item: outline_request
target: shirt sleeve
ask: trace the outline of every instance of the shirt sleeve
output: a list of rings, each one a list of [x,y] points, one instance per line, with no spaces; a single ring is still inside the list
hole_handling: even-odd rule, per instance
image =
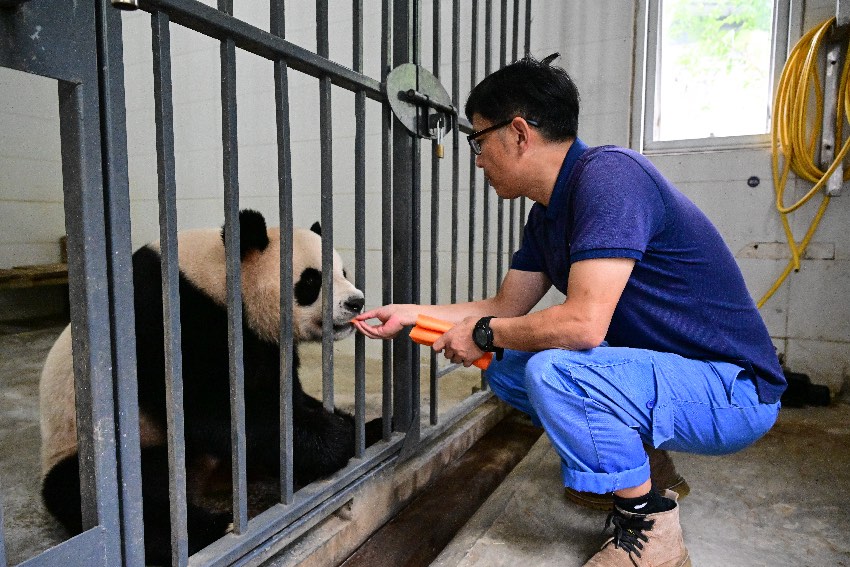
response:
[[[624,257],[640,261],[654,235],[663,230],[665,223],[665,206],[658,187],[647,171],[629,155],[617,150],[608,150],[595,155],[586,163],[573,191],[572,198],[573,223],[570,238],[570,261],[574,262],[586,259]]]
[[[538,237],[540,225],[545,215],[541,214],[540,209],[536,203],[531,209],[525,226],[523,232],[522,244],[518,250],[514,253],[511,263],[511,269],[532,272],[544,272],[544,264],[543,257],[540,253],[540,245]]]

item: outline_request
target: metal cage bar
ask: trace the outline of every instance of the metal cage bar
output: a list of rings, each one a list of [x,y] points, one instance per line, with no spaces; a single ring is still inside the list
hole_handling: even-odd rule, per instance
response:
[[[459,186],[460,164],[460,137],[459,120],[455,119],[452,125],[452,180],[451,213],[452,217],[451,226],[451,262],[450,303],[457,303],[458,289],[458,276],[459,232],[458,228],[459,216]],[[452,103],[455,108],[460,108],[460,0],[452,0]]]
[[[163,313],[165,344],[166,407],[167,421],[172,558],[172,564],[183,567],[188,561],[187,511],[182,369],[182,357],[180,345],[180,310],[176,207],[176,185],[175,170],[169,17],[164,12],[157,12],[152,15],[154,84],[159,205],[162,285],[163,291]]]
[[[138,397],[136,360],[135,321],[133,293],[132,252],[123,59],[123,44],[120,12],[112,8],[108,0],[101,0],[96,3],[100,94],[101,144],[104,184],[104,206],[108,265],[110,322],[113,330],[112,355],[116,410],[116,443],[118,447],[118,468],[121,481],[118,485],[121,524],[120,529],[124,566],[131,567],[144,567],[144,542],[141,479]]]
[[[531,52],[530,40],[531,36],[531,26],[532,0],[525,0],[525,13],[524,26],[525,30],[524,39],[524,54],[528,56]],[[519,212],[520,222],[524,225],[526,217],[527,198],[522,198],[520,198],[519,207]],[[523,232],[521,229],[519,236],[519,246],[522,246]]]
[[[324,408],[328,411],[334,411],[334,391],[333,374],[334,370],[333,347],[333,241],[333,190],[331,76],[319,77],[319,112],[321,167],[321,193],[320,214],[322,226],[322,326],[323,330],[322,343],[322,397]],[[328,12],[328,0],[317,0],[316,5],[317,31],[317,50],[320,57],[327,59],[329,55]]]
[[[440,202],[440,158],[437,154],[438,141],[434,139],[431,143],[431,182],[430,257],[430,304],[436,304],[440,301],[438,294],[440,273],[438,256],[439,248]],[[438,390],[438,362],[437,353],[431,349],[430,354],[429,377],[429,421],[431,425],[437,424],[439,407]],[[432,66],[434,77],[440,79],[441,19],[440,1],[435,1],[432,5]]]
[[[396,118],[392,119],[393,146],[392,189],[392,209],[393,295],[391,303],[415,303],[415,297],[413,284],[419,257],[415,244],[414,204],[418,197],[415,175],[420,166],[415,148],[419,145]],[[412,424],[414,411],[411,389],[411,382],[418,382],[418,348],[402,333],[393,342],[393,426],[396,431],[408,431]],[[409,0],[393,0],[392,25],[393,30],[392,67],[415,59],[413,49],[414,8]]]
[[[224,235],[226,266],[226,277],[231,423],[231,461],[233,520],[235,534],[242,533],[247,527],[247,489],[245,404],[243,356],[241,270],[239,218],[238,145],[236,94],[236,61],[235,42],[228,38],[221,41],[220,49],[224,203]],[[218,0],[218,6],[222,12],[233,15],[233,0]]]
[[[509,205],[509,225],[508,248],[509,261],[508,268],[510,268],[510,260],[516,250],[515,241],[516,243],[516,232],[517,228],[516,223],[516,199],[511,199]],[[512,61],[516,61],[518,53],[519,13],[519,0],[513,0],[512,23]],[[520,216],[520,224],[524,221]]]
[[[292,69],[320,79],[327,78],[334,84],[348,90],[362,89],[368,97],[378,101],[383,101],[385,97],[378,81],[358,74],[352,70],[289,42],[281,38],[235,18],[195,0],[139,0],[139,7],[150,12],[161,11],[169,14],[170,21],[216,39],[232,38],[238,48],[269,60],[286,59],[288,66]]]
[[[388,103],[382,105],[382,134],[381,138],[382,156],[382,188],[381,192],[382,212],[381,232],[382,252],[382,304],[388,304],[393,301],[394,266],[393,261],[393,197],[392,193],[393,173],[393,114]],[[388,341],[383,341],[382,348],[382,436],[385,441],[389,440],[392,432],[393,390],[392,374],[394,366],[394,345]],[[381,83],[386,83],[387,76],[392,68],[393,24],[393,2],[389,0],[382,0]]]
[[[497,236],[496,245],[497,249],[496,262],[496,288],[498,289],[504,274],[503,268],[504,264],[505,242],[504,244],[505,222],[505,203],[503,198],[497,196]],[[506,66],[507,30],[507,0],[501,0],[500,7],[500,27],[499,68]]]
[[[366,125],[365,92],[355,91],[355,149],[354,154],[355,172],[355,286],[361,290],[366,290],[366,259],[365,255],[366,241],[365,229],[366,219],[365,203],[366,183]],[[357,332],[355,341],[355,458],[361,458],[365,452],[366,379],[365,372],[365,337]],[[353,0],[353,65],[355,72],[363,73],[363,0]]]
[[[482,216],[482,297],[487,297],[489,294],[489,278],[490,226],[491,222],[490,217],[490,183],[485,179],[484,184]],[[492,69],[492,34],[493,0],[485,0],[484,50],[485,64],[484,77],[490,76]]]
[[[468,301],[474,301],[475,254],[475,243],[476,195],[478,175],[476,169],[476,156],[470,152],[469,179],[469,223],[468,246]],[[477,79],[479,12],[479,0],[473,0],[472,7],[471,43],[470,48],[471,55],[470,66],[470,85],[476,85]]]
[[[280,289],[293,289],[292,250],[293,246],[292,237],[294,221],[292,211],[292,188],[288,67],[284,58],[274,60],[274,73],[278,170],[278,203],[280,222]],[[281,293],[280,298],[281,325],[280,330],[280,476],[281,502],[288,505],[293,502],[294,483],[293,460],[293,406],[294,340],[292,326],[284,323],[293,319],[293,295]],[[270,31],[281,39],[285,33],[285,11],[284,0],[270,0]]]

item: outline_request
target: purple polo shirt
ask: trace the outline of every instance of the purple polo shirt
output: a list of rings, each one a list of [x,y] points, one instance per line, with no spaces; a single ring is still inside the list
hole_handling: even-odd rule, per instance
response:
[[[565,157],[548,208],[536,203],[530,210],[521,248],[514,254],[511,269],[545,273],[561,293],[565,293],[571,263],[594,258],[634,258],[636,263],[613,316],[606,338],[609,345],[674,353],[691,359],[733,362],[754,371],[760,401],[767,404],[778,401],[786,385],[772,342],[730,250],[708,218],[677,189],[642,154],[615,146],[589,147],[577,138]]]

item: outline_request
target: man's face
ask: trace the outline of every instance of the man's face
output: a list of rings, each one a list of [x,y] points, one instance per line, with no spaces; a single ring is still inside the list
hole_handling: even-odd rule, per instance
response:
[[[512,180],[513,176],[513,157],[510,151],[511,147],[509,143],[511,125],[509,124],[503,127],[484,134],[477,139],[481,147],[481,154],[475,157],[477,167],[482,168],[486,177],[498,196],[505,198],[511,198],[516,197],[514,184]],[[475,113],[472,120],[473,131],[478,131],[490,127],[493,123]]]

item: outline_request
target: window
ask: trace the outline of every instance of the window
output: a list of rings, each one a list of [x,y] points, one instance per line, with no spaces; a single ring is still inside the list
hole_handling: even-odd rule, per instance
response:
[[[643,91],[635,98],[646,102],[636,115],[643,117],[638,127],[640,149],[647,152],[658,151],[734,147],[768,143],[774,85],[779,75],[787,50],[789,0],[648,0],[645,5],[643,42],[645,57],[639,51],[636,63],[645,78],[635,86]]]

